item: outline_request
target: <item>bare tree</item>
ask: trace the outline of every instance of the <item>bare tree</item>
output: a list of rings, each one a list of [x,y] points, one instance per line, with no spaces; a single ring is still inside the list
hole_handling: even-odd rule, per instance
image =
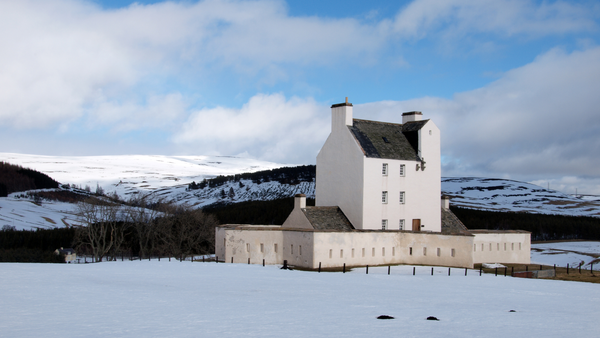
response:
[[[205,254],[214,252],[214,235],[215,227],[219,224],[213,215],[206,214],[200,209],[192,209],[186,206],[165,205],[162,211],[162,217],[156,219],[156,235],[162,250],[176,257],[184,258],[191,255],[198,254]]]
[[[112,250],[117,249],[124,242],[124,231],[123,226],[119,227],[119,214],[121,205],[94,198],[90,198],[78,203],[78,216],[82,225],[77,226],[75,237],[76,246],[88,246],[91,250],[94,261],[102,261],[105,256]]]
[[[139,244],[140,250],[140,257],[146,257],[156,250],[156,245],[154,223],[154,219],[161,213],[157,210],[161,203],[145,196],[138,196],[130,199],[126,208],[125,212],[128,222],[132,225],[135,230]]]

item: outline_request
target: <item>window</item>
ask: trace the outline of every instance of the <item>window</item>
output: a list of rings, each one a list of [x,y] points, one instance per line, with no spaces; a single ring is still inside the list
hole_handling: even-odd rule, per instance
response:
[[[365,248],[362,248],[362,257],[365,257]]]
[[[514,243],[511,243],[511,250],[515,251],[514,250]]]
[[[340,258],[343,258],[343,249],[341,249],[340,252]]]
[[[264,253],[264,245],[262,242],[260,245],[260,252],[263,253]]]
[[[399,230],[404,230],[405,222],[405,220],[404,219],[400,219],[399,222]]]
[[[351,253],[351,257],[354,258],[355,256],[355,250],[356,249],[352,248]]]
[[[500,251],[500,243],[497,243],[497,251]]]
[[[436,253],[439,258],[441,255],[441,249],[439,248],[437,248],[437,252]]]
[[[388,165],[387,163],[383,163],[382,168],[382,175],[387,176],[388,174]]]
[[[489,251],[492,251],[492,243],[489,243]]]
[[[388,221],[387,219],[383,219],[382,222],[382,230],[387,230],[388,226]]]
[[[405,204],[405,192],[403,191],[401,191],[399,195],[399,203],[401,204]]]
[[[385,256],[385,247],[383,247],[382,250],[382,256]]]
[[[392,247],[392,256],[395,256],[395,247]]]
[[[519,250],[521,250],[522,246],[521,247],[521,243],[519,243]]]
[[[299,255],[302,255],[302,248],[300,244],[299,249]]]
[[[453,249],[455,248],[451,249],[451,256],[454,257],[455,257],[455,249]]]
[[[332,256],[332,249],[330,249],[329,252],[329,257],[331,260]]]
[[[276,244],[274,244],[274,252],[277,253],[278,249],[278,245]]]
[[[372,256],[375,257],[375,248],[372,248]]]
[[[383,191],[382,194],[382,202],[383,204],[387,204],[388,202],[388,193],[387,191]]]
[[[508,250],[507,249],[507,243],[504,243],[504,251]]]
[[[251,251],[250,250],[250,244],[248,243],[247,242],[246,247],[247,252]]]
[[[476,244],[474,244],[474,252],[476,252]]]
[[[291,245],[291,254],[295,253],[294,252],[293,249],[293,245]]]
[[[400,165],[400,170],[399,172],[401,177],[404,177],[405,175],[405,165],[403,164]]]
[[[423,254],[425,257],[427,253],[427,249],[425,246],[423,249]]]
[[[409,255],[412,255],[413,253],[413,248],[411,247],[409,247]]]
[[[482,243],[481,246],[481,250],[483,253],[484,249],[484,243]]]

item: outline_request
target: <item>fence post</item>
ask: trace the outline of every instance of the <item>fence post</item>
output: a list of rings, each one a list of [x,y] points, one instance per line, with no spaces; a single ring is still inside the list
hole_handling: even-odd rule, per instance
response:
[[[388,275],[390,275],[390,272],[391,266],[388,266]]]
[[[347,272],[346,271],[346,265],[344,262],[343,267],[343,273]]]
[[[218,256],[215,256],[215,262],[218,263]]]
[[[319,262],[319,266],[318,271],[320,274],[321,270],[321,262]]]
[[[158,256],[158,260],[160,263],[160,253]]]
[[[265,259],[263,259],[263,268],[265,265]]]
[[[468,270],[466,267],[465,269],[465,276],[467,276],[467,272]]]
[[[495,271],[495,276],[497,276],[498,269],[496,266]]]
[[[434,274],[434,269],[432,266],[431,271],[431,276],[435,275]]]
[[[543,270],[543,266],[541,264],[540,266],[540,270]]]
[[[413,267],[413,277],[415,275],[416,271],[416,267]]]
[[[569,274],[569,264],[568,262],[566,267],[567,271],[567,274]]]
[[[507,267],[505,267],[504,272],[504,277],[508,276],[507,275]]]
[[[524,266],[526,267],[526,273],[528,270],[528,265]]]
[[[368,274],[368,265],[366,265],[366,274]]]
[[[250,258],[248,258],[248,264],[250,264]]]
[[[479,274],[481,277],[482,273],[482,265],[480,267]]]
[[[149,254],[149,262],[151,260],[151,256]]]
[[[579,272],[581,275],[581,265],[582,265],[580,262],[579,268]]]
[[[554,268],[555,273],[556,271],[556,264],[554,264],[554,267],[553,265]]]
[[[233,263],[233,255],[231,258],[231,263]]]
[[[451,274],[451,268],[448,268],[448,276],[452,275]]]
[[[514,266],[512,266],[511,269],[511,276],[514,276]]]

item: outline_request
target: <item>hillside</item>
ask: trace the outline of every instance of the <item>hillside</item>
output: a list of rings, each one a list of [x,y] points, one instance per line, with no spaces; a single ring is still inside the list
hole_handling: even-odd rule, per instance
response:
[[[0,160],[31,168],[46,174],[64,184],[74,184],[81,187],[90,186],[93,190],[98,184],[107,194],[117,193],[123,200],[138,194],[150,194],[156,197],[200,207],[205,207],[216,203],[220,205],[251,201],[274,200],[293,196],[298,193],[303,193],[309,198],[315,197],[314,166],[303,166],[290,169],[273,169],[286,167],[286,165],[239,157],[180,156],[107,156],[71,157],[28,155],[0,153]],[[459,207],[492,211],[505,211],[576,216],[600,216],[600,197],[595,196],[584,198],[576,197],[528,183],[503,179],[481,178],[442,178],[442,193],[451,196],[451,205]],[[0,226],[10,225],[20,229],[37,228],[50,228],[74,222],[73,204],[57,202],[45,202],[39,206],[26,199],[19,198],[17,193],[0,199]],[[200,187],[206,179],[206,186]]]

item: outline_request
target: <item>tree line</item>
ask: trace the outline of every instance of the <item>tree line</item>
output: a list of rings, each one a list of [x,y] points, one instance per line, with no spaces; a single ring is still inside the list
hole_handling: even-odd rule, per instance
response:
[[[0,197],[5,197],[14,192],[18,192],[36,189],[58,188],[59,183],[47,175],[32,169],[22,167],[18,165],[14,165],[0,160]]]
[[[107,199],[91,198],[78,203],[78,215],[82,224],[76,227],[73,242],[78,254],[90,255],[94,261],[113,260],[120,256],[136,256],[141,258],[156,257],[187,257],[193,255],[210,254],[214,253],[214,241],[215,227],[219,224],[213,215],[184,205],[179,205],[157,201],[147,201],[144,197],[129,201],[127,205]]]
[[[464,223],[467,228],[472,229],[505,230],[523,230],[531,232],[531,241],[566,240],[576,239],[587,240],[600,240],[600,218],[596,217],[554,215],[510,212],[486,211],[466,208],[451,207],[452,212]]]
[[[214,178],[209,179],[205,179],[199,183],[193,182],[188,185],[188,189],[191,190],[203,189],[207,187],[212,188],[218,187],[229,182],[239,182],[241,188],[244,185],[239,181],[244,180],[250,180],[256,184],[260,184],[264,182],[276,181],[282,184],[286,184],[295,185],[301,182],[313,182],[316,176],[316,165],[302,165],[304,166],[290,167],[285,167],[268,170],[224,176],[225,175],[220,175]]]

